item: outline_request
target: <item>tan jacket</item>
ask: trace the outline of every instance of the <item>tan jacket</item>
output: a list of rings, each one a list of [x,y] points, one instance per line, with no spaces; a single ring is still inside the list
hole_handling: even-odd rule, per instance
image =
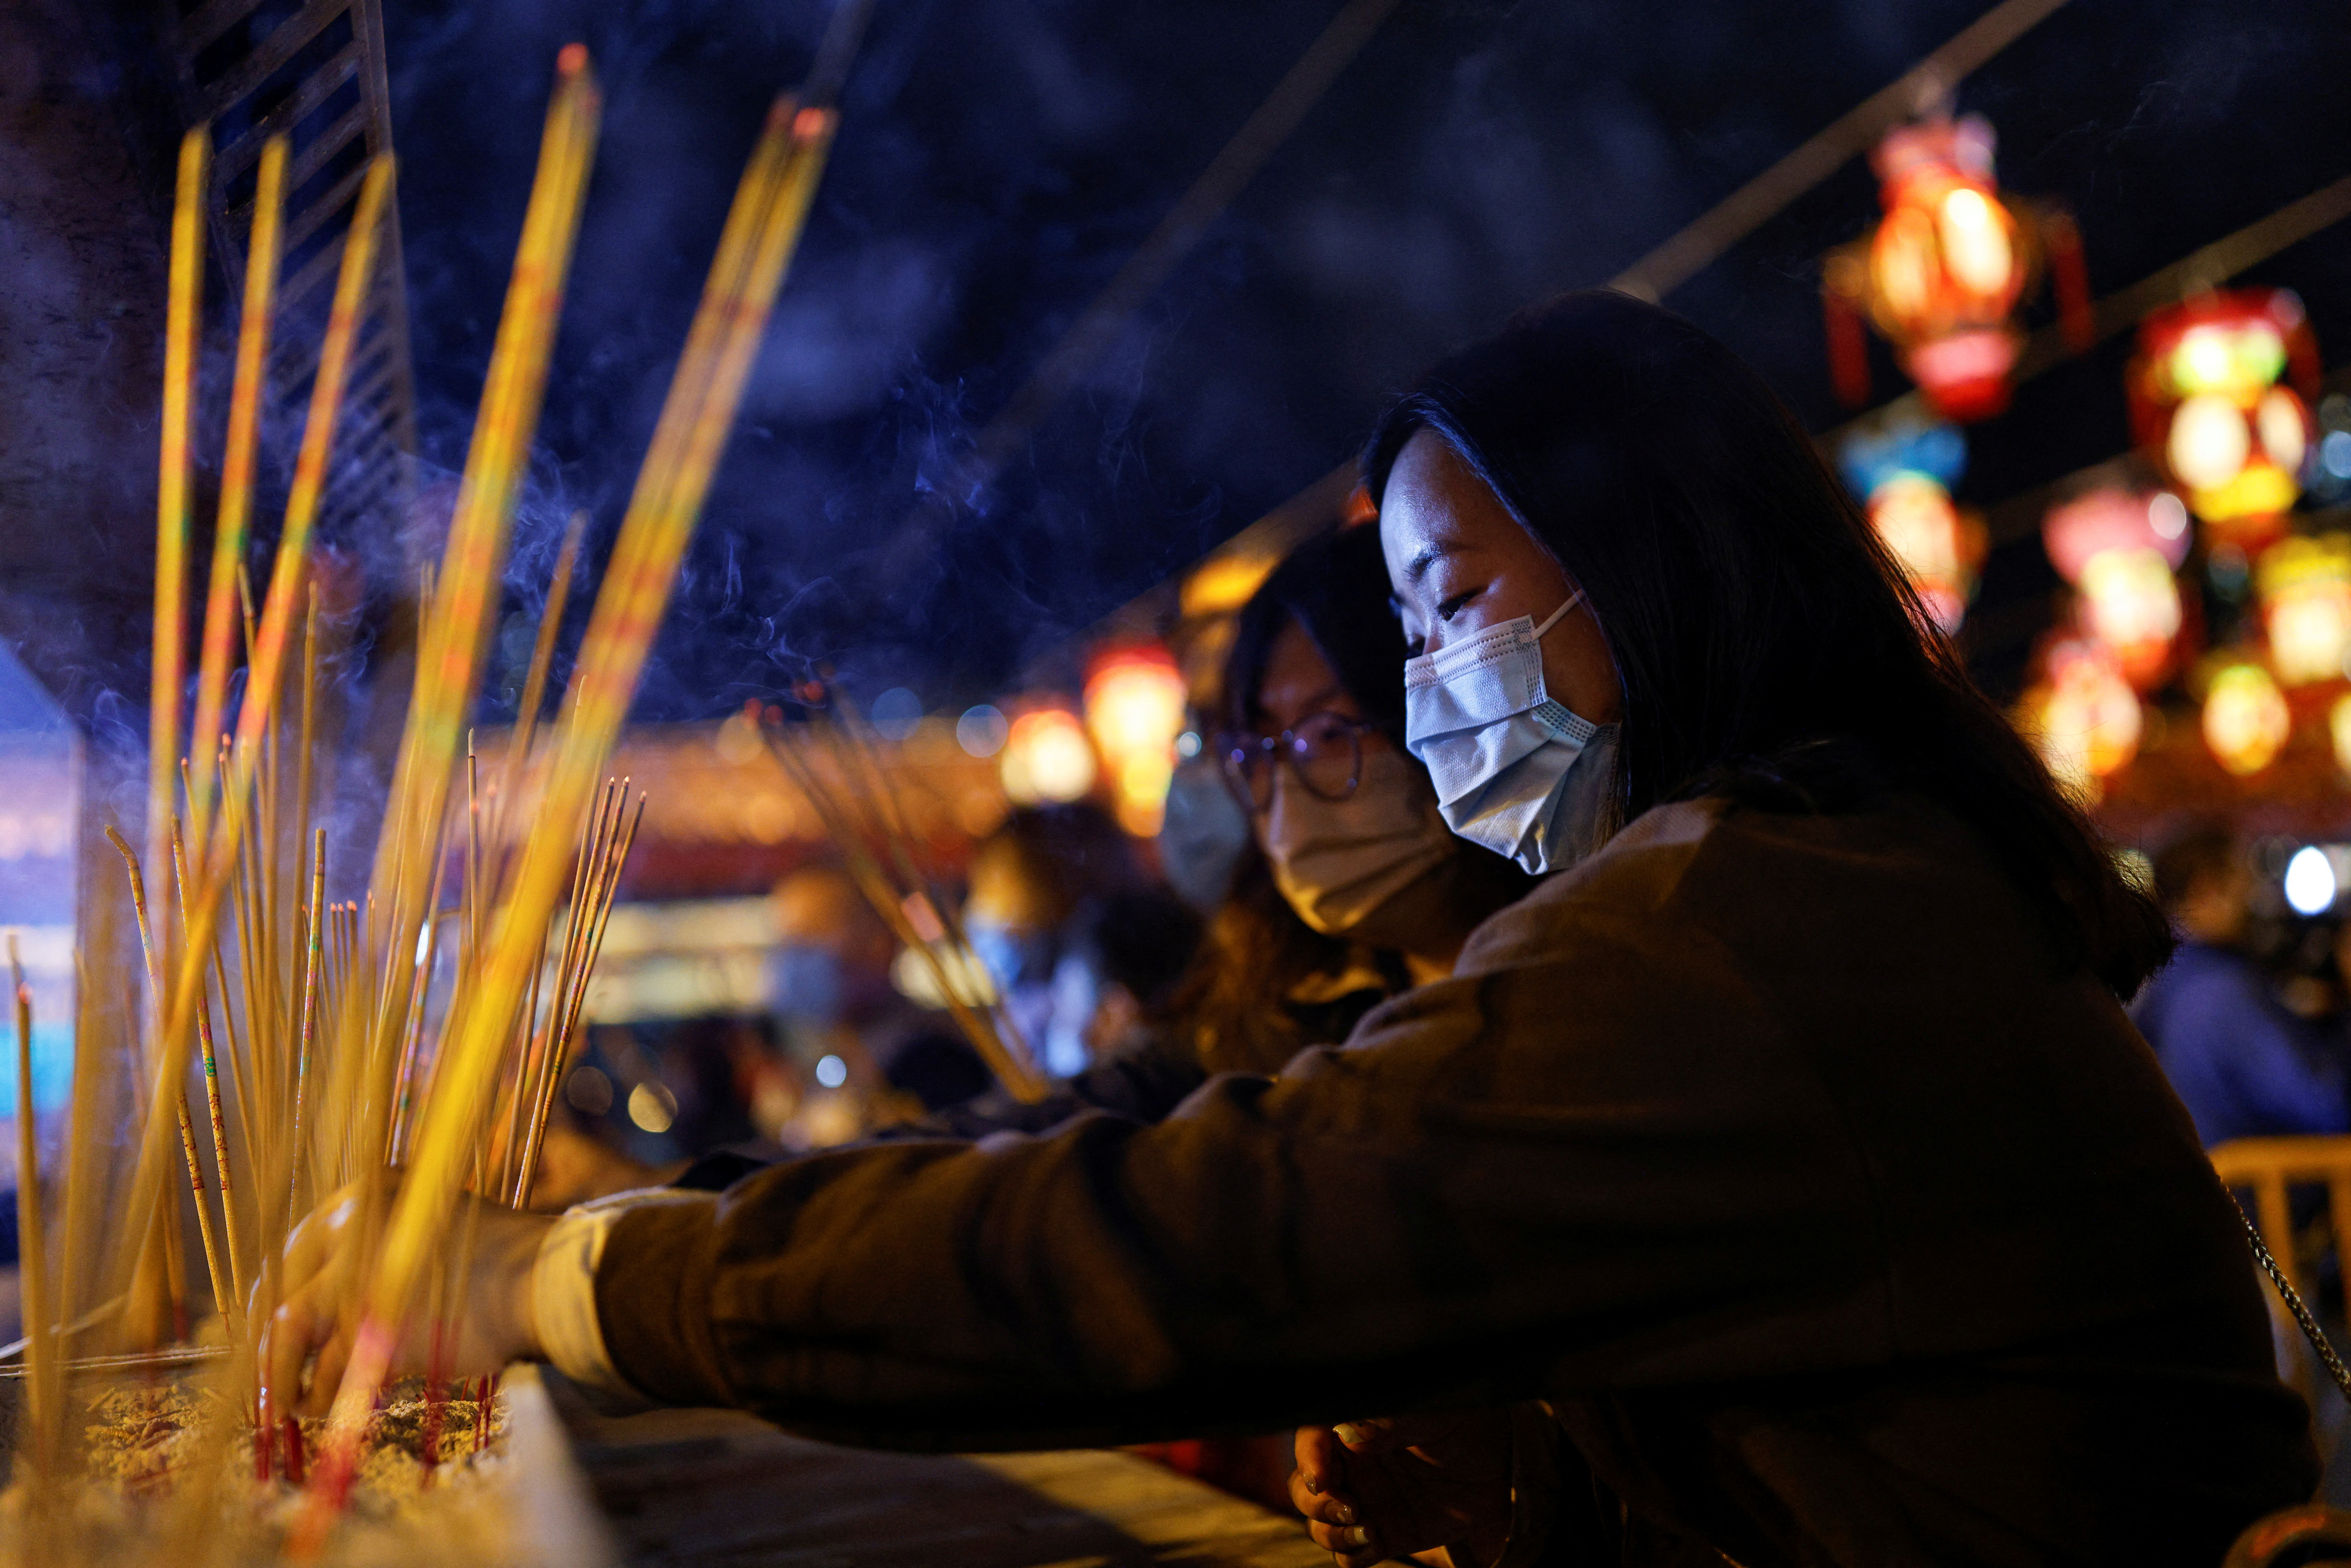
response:
[[[1455,976],[1377,1009],[1344,1047],[1305,1051],[1278,1077],[1219,1076],[1156,1127],[1092,1114],[1043,1136],[860,1147],[773,1168],[711,1198],[623,1215],[596,1271],[597,1318],[617,1370],[643,1393],[672,1402],[742,1405],[812,1434],[890,1446],[1015,1447],[1134,1439],[1541,1396],[1572,1443],[1559,1542],[1630,1563],[2215,1563],[2231,1534],[2262,1511],[2307,1497],[2316,1479],[2304,1408],[2274,1377],[2267,1323],[2236,1219],[2145,1044],[2093,978],[2054,971],[2034,916],[1955,819],[1913,800],[1840,816],[1783,815],[1710,802],[1662,807],[1477,932]]]

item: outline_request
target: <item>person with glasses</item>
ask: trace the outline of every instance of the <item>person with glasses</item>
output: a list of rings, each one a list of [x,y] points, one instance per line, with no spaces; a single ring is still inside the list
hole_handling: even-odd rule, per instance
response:
[[[997,1090],[904,1130],[978,1137],[1000,1130],[1043,1131],[1089,1109],[1157,1122],[1217,1071],[1275,1072],[1304,1048],[1340,1043],[1374,1005],[1446,973],[1476,925],[1524,894],[1532,881],[1500,856],[1458,838],[1446,827],[1426,770],[1404,746],[1403,637],[1391,607],[1376,528],[1356,526],[1311,538],[1283,560],[1238,612],[1221,681],[1218,732],[1209,744],[1226,785],[1247,815],[1252,832],[1196,952],[1167,996],[1145,1009],[1128,1046],[1057,1086],[1042,1102],[1025,1104]]]
[[[2244,1227],[2123,1004],[2168,957],[2169,930],[1946,642],[1792,413],[1730,350],[1681,318],[1618,293],[1559,298],[1437,367],[1380,420],[1364,469],[1407,643],[1404,729],[1447,826],[1541,879],[1473,933],[1448,974],[1374,1008],[1341,1046],[1305,1050],[1276,1073],[1221,1072],[1159,1123],[1089,1113],[1043,1134],[858,1148],[758,1173],[717,1194],[539,1218],[479,1205],[456,1376],[542,1356],[579,1380],[669,1404],[734,1405],[833,1440],[957,1448],[1047,1447],[1300,1425],[1299,1505],[1344,1568],[1427,1552],[1460,1568],[1541,1562],[1782,1568],[2216,1563],[2263,1514],[2308,1500],[2320,1474],[2306,1405],[2283,1384]],[[323,1411],[352,1343],[349,1202],[306,1221],[283,1264],[288,1302],[268,1327],[266,1385]],[[1293,772],[1332,790],[1357,763],[1311,706],[1249,726],[1236,766],[1249,789],[1269,749],[1268,846]]]
[[[1447,974],[1472,929],[1524,894],[1532,882],[1501,857],[1457,837],[1446,827],[1426,770],[1405,747],[1402,674],[1405,645],[1391,608],[1376,528],[1358,525],[1307,542],[1277,567],[1238,613],[1222,684],[1222,729],[1211,743],[1220,769],[1251,826],[1251,843],[1176,1004],[1196,1057],[1206,1070],[1276,1071],[1305,1045],[1337,1043],[1376,1002]]]

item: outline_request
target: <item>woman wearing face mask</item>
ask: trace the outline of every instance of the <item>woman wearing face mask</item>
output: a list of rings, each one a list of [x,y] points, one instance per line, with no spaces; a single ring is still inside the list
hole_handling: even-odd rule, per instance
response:
[[[484,1209],[463,1373],[514,1352],[659,1401],[746,1405],[787,1425],[852,1441],[1024,1447],[1376,1413],[1508,1410],[1395,1424],[1309,1457],[1311,1528],[1350,1564],[1429,1548],[1462,1561],[1776,1565],[2210,1563],[2262,1512],[2306,1498],[2317,1476],[2305,1408],[2282,1385],[2239,1219],[2120,1003],[2167,955],[2168,934],[1938,639],[1802,432],[1750,371],[1686,321],[1620,296],[1569,296],[1441,367],[1383,421],[1367,465],[1393,588],[1416,641],[1406,727],[1450,822],[1552,875],[1473,934],[1452,974],[1374,1011],[1343,1048],[1304,1052],[1277,1077],[1224,1074],[1160,1124],[1085,1116],[1044,1137],[873,1147],[760,1174],[716,1197],[545,1220]],[[266,1363],[285,1390],[341,1309],[337,1228],[320,1219],[296,1239]],[[333,1339],[308,1398],[323,1406],[345,1354]]]
[[[1239,611],[1223,674],[1223,729],[1215,747],[1227,788],[1248,813],[1252,834],[1197,952],[1166,1003],[1148,1011],[1133,1046],[1079,1074],[1040,1103],[1023,1105],[996,1092],[914,1128],[977,1137],[999,1129],[1042,1130],[1091,1108],[1155,1122],[1218,1071],[1276,1071],[1304,1047],[1340,1042],[1378,1002],[1447,972],[1478,923],[1523,895],[1531,883],[1503,860],[1448,831],[1425,770],[1405,748],[1404,640],[1392,612],[1377,529],[1357,527],[1311,539],[1288,556]]]

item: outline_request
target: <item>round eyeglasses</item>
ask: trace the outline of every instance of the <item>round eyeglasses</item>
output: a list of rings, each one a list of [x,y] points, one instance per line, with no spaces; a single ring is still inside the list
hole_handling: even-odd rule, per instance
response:
[[[1362,776],[1364,734],[1377,727],[1370,721],[1327,711],[1312,714],[1275,736],[1247,732],[1225,735],[1220,740],[1220,758],[1227,782],[1246,810],[1260,814],[1270,808],[1275,768],[1286,762],[1299,784],[1319,799],[1336,802],[1353,793]]]

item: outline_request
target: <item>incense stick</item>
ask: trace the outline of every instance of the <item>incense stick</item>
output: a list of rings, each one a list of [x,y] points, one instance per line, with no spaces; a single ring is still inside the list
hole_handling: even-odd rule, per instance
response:
[[[205,615],[196,703],[191,735],[194,745],[206,746],[220,729],[229,675],[231,642],[235,635],[236,575],[246,542],[261,408],[274,318],[288,141],[283,133],[268,137],[260,154],[246,267],[246,281]],[[204,843],[210,821],[210,777],[198,771],[199,792],[190,802],[192,838]]]
[[[201,329],[204,235],[204,195],[211,160],[209,125],[199,125],[185,132],[180,152],[171,246],[158,495],[158,523],[151,673],[150,778],[147,823],[151,862],[161,857],[162,824],[172,810],[175,787],[174,768],[181,750],[179,723],[185,680],[191,455],[198,340]]]
[[[23,969],[16,934],[10,932],[8,943],[16,1040],[17,1217],[22,1315],[26,1327],[26,1356],[36,1374],[27,1393],[31,1396],[30,1424],[38,1439],[30,1455],[37,1470],[47,1473],[55,1468],[55,1455],[48,1446],[53,1422],[55,1335],[47,1289],[47,1249],[39,1178],[32,1050],[32,1001]]]
[[[234,1324],[236,1302],[223,1268],[219,1243],[205,1195],[202,1159],[197,1149],[192,1117],[183,1085],[161,1081],[155,1088],[159,1098],[169,1096],[176,1103],[178,1126],[193,1196],[200,1233],[216,1309]],[[110,825],[104,830],[107,837],[126,862],[134,915],[152,986],[161,988],[162,966],[137,854],[119,831]]]
[[[444,1042],[447,1060],[420,1125],[417,1153],[392,1211],[362,1302],[353,1350],[330,1416],[332,1483],[297,1532],[297,1541],[317,1542],[354,1466],[365,1416],[432,1255],[432,1242],[456,1201],[501,1064],[502,1048],[533,967],[544,961],[544,932],[566,869],[561,837],[583,813],[614,742],[739,398],[751,359],[800,230],[834,121],[830,113],[788,118],[780,104],[737,193],[705,295],[592,615],[540,807],[511,891],[493,923],[480,980]]]

